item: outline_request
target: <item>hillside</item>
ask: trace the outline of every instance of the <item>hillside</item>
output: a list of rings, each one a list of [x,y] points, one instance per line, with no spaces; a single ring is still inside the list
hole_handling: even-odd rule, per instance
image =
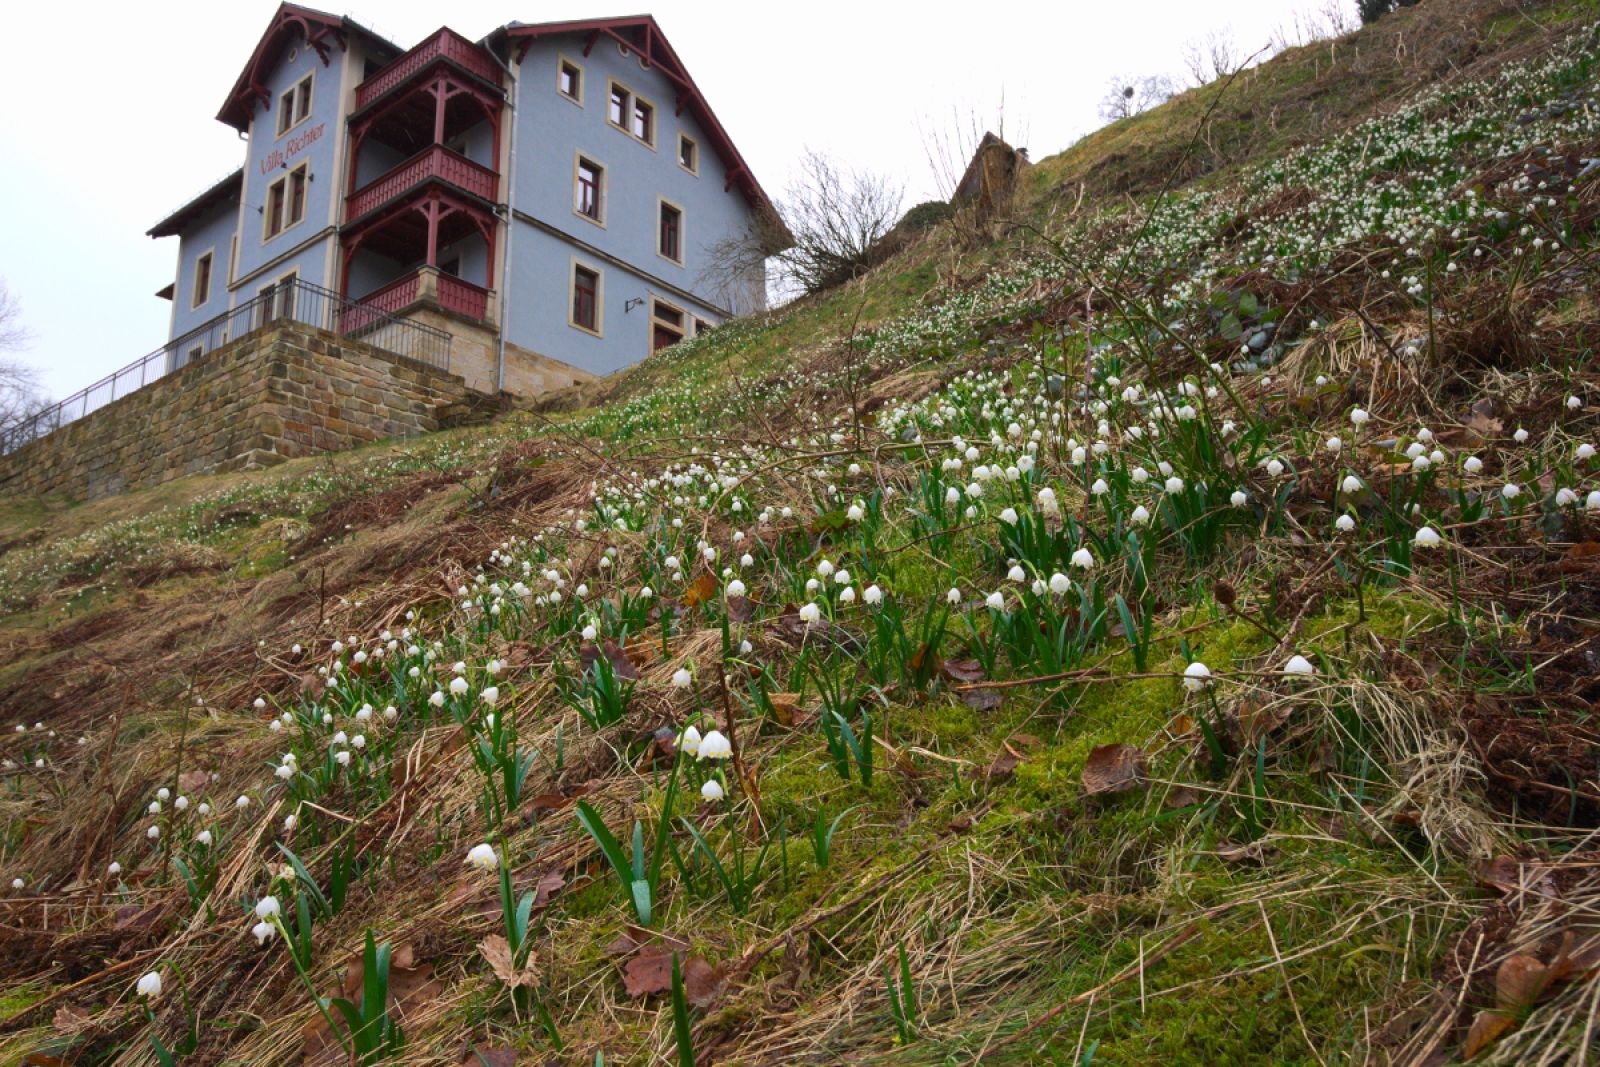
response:
[[[1600,1048],[1600,456],[1600,234],[1600,1],[1426,0],[1338,41],[1307,46],[1107,128],[1031,168],[1012,217],[981,230],[957,218],[850,285],[675,346],[632,370],[478,427],[95,501],[0,500],[0,1062],[31,1064],[1236,1063],[1583,1064]]]

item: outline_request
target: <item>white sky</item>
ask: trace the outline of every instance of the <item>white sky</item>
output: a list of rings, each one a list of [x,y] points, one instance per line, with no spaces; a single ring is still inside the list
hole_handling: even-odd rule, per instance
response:
[[[1097,105],[1114,75],[1181,71],[1183,46],[1213,30],[1228,30],[1246,53],[1266,44],[1274,29],[1324,7],[1327,0],[967,0],[961,4],[826,0],[765,4],[664,0],[461,0],[442,5],[361,0],[358,9],[310,0],[307,5],[345,14],[407,48],[437,29],[444,9],[450,26],[475,41],[505,21],[541,21],[651,11],[770,195],[781,196],[793,165],[808,144],[844,163],[888,175],[906,186],[906,206],[934,195],[939,185],[927,159],[924,131],[998,121],[1003,97],[1006,138],[1044,159],[1098,125]],[[166,340],[170,304],[152,295],[173,278],[178,239],[151,240],[144,231],[242,162],[244,145],[215,115],[276,7],[276,0],[93,0],[64,8],[35,3],[9,5],[0,24],[0,274],[18,300],[33,342],[20,358],[40,368],[47,390],[58,399],[158,347]]]

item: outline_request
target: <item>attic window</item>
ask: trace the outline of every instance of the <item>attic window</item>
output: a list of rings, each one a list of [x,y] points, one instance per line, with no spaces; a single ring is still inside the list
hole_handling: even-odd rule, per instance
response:
[[[582,104],[582,69],[576,64],[568,60],[562,59],[559,64],[558,71],[558,91],[564,96],[576,103]]]
[[[280,136],[309,117],[311,110],[313,82],[314,73],[308,75],[280,96],[277,120],[277,135]]]
[[[631,128],[630,132],[638,139],[648,145],[654,145],[654,107],[642,99],[635,98]]]
[[[691,173],[698,174],[698,159],[697,144],[694,139],[686,135],[680,134],[678,150],[679,165]]]
[[[611,124],[625,130],[630,116],[631,94],[627,88],[613,83],[610,88],[608,118]]]

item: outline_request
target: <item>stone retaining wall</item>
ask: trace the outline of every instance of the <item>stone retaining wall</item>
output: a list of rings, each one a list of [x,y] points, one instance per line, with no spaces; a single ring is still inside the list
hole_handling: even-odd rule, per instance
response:
[[[317,452],[338,450],[385,438],[407,436],[441,428],[441,408],[457,410],[471,397],[461,377],[301,323],[285,322],[220,347],[180,369],[0,459],[0,494],[62,493],[87,499],[155,485],[183,475],[264,466]]]

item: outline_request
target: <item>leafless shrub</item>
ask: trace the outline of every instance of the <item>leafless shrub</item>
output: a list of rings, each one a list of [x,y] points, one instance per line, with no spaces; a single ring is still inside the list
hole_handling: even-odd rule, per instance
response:
[[[17,359],[0,357],[0,436],[35,414],[48,404],[40,386],[36,369]],[[20,304],[0,279],[0,353],[13,352],[26,347],[31,342],[31,333],[20,323]]]
[[[1171,79],[1165,75],[1153,75],[1142,77],[1117,77],[1112,79],[1101,102],[1099,111],[1101,118],[1108,122],[1114,122],[1143,112],[1161,104],[1175,95],[1176,89]]]

